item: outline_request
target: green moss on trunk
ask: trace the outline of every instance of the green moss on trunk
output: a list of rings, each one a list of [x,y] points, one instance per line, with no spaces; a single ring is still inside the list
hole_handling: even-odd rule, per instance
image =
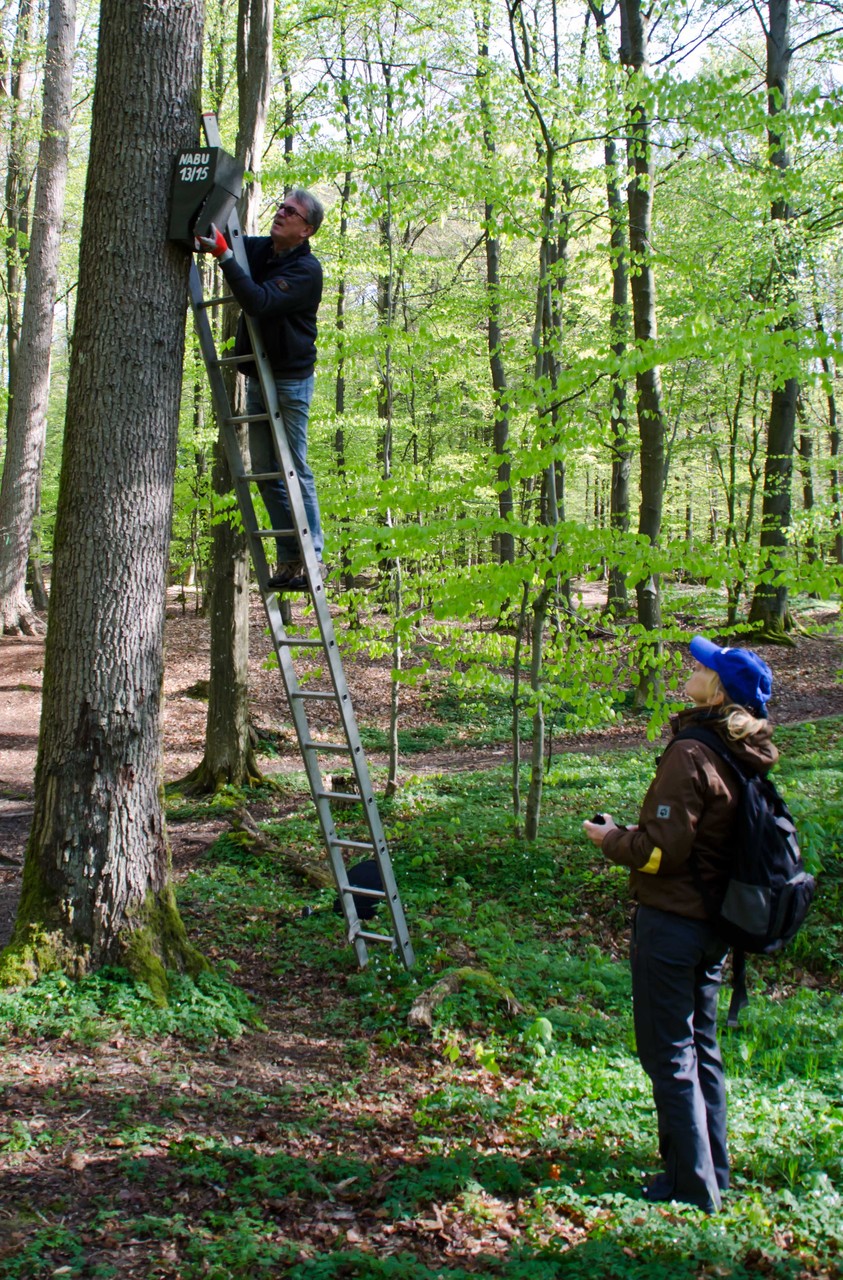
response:
[[[199,973],[210,968],[206,959],[189,941],[176,904],[172,886],[168,883],[158,894],[150,893],[137,917],[121,936],[125,949],[125,965],[137,980],[147,984],[158,1004],[166,1004],[168,993],[167,970],[186,972],[195,978]]]
[[[168,882],[158,893],[149,893],[142,907],[120,933],[117,945],[110,954],[95,961],[89,945],[67,937],[59,922],[50,910],[51,900],[34,860],[27,860],[22,897],[12,941],[0,954],[0,987],[28,986],[46,972],[60,970],[77,980],[104,962],[124,965],[136,979],[148,985],[158,1003],[166,1005],[168,992],[167,971],[186,972],[194,977],[211,967],[202,955],[189,941],[177,907],[172,887]]]

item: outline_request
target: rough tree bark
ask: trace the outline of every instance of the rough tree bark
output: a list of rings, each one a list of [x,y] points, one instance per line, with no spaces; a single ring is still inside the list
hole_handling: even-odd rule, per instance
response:
[[[0,630],[7,634],[33,633],[40,629],[39,620],[28,604],[26,594],[27,565],[34,522],[38,508],[48,399],[53,318],[57,291],[61,222],[67,173],[68,141],[75,33],[75,0],[51,0],[49,7],[41,133],[31,236],[26,274],[26,294],[16,362],[13,392],[9,408],[6,447],[0,496]]]
[[[750,608],[749,621],[757,626],[760,636],[770,642],[792,643],[786,634],[789,624],[787,607],[788,591],[786,583],[774,578],[788,544],[788,530],[791,520],[791,494],[797,407],[800,392],[799,379],[792,376],[785,379],[772,390],[768,429],[762,505],[761,550],[761,571]],[[785,134],[789,95],[789,70],[793,52],[790,41],[790,0],[769,0],[767,25],[763,24],[766,44],[767,127],[770,166],[779,173],[777,192],[771,203],[771,218],[774,234],[774,273],[778,278],[778,295],[790,308],[795,306],[795,280],[797,264],[788,231],[792,213],[786,195],[781,193],[790,163]],[[785,331],[793,325],[793,314],[787,314],[778,326]]]
[[[209,605],[210,637],[210,678],[204,754],[201,762],[180,785],[187,793],[200,794],[217,791],[225,785],[252,785],[260,780],[260,770],[253,746],[249,716],[249,552],[245,534],[226,518],[215,524],[213,532]],[[274,6],[270,0],[240,0],[238,16],[237,73],[239,118],[235,155],[255,177],[244,192],[239,212],[245,234],[256,234],[261,191],[260,175],[269,102],[272,49],[271,35]],[[213,488],[217,495],[229,495],[233,484],[220,437],[214,449]],[[232,371],[228,380],[228,395],[236,416],[245,413],[244,380]],[[224,337],[233,337],[236,324],[236,307],[226,308]]]
[[[122,964],[149,983],[160,1000],[166,998],[167,969],[197,971],[205,962],[189,944],[173,898],[161,792],[160,718],[163,670],[163,621],[182,368],[188,261],[183,250],[165,241],[173,153],[197,144],[203,0],[103,0],[80,260],[79,283],[55,539],[54,576],[46,654],[33,824],[26,852],[22,894],[14,934],[0,965],[0,980],[19,983],[57,966],[75,974],[109,963]],[[143,208],[143,234],[138,232],[138,210]]]

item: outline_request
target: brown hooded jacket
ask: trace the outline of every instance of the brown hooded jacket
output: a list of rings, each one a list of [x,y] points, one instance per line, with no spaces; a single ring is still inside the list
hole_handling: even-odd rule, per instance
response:
[[[689,738],[674,743],[661,758],[652,783],[644,799],[636,829],[617,828],[606,834],[601,850],[611,862],[629,867],[632,894],[639,903],[691,918],[704,919],[708,914],[697,882],[721,878],[728,864],[728,843],[740,796],[740,785],[732,769],[707,745]],[[767,722],[748,739],[736,740],[729,736],[725,721],[708,711],[693,708],[680,713],[672,722],[673,733],[697,723],[717,732],[736,759],[758,773],[766,773],[779,757]]]

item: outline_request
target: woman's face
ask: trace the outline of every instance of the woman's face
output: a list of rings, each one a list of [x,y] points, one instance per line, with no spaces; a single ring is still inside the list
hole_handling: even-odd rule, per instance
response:
[[[716,678],[714,673],[699,662],[695,662],[694,668],[685,685],[684,692],[691,701],[700,706],[710,705],[712,701],[714,683]]]

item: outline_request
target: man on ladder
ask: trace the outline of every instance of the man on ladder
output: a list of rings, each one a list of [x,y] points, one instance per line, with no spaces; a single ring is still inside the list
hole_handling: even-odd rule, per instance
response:
[[[243,178],[242,167],[222,150],[215,115],[203,116],[206,145],[178,154],[175,166],[169,237],[187,249],[211,252],[220,263],[231,293],[206,299],[195,261],[189,274],[190,303],[240,512],[250,549],[297,740],[348,932],[360,966],[367,964],[369,943],[387,942],[409,968],[415,963],[413,950],[324,589],[321,568],[322,535],[313,477],[306,463],[306,434],[316,352],[316,315],[321,295],[322,273],[308,242],[323,220],[320,204],[306,190],[293,190],[276,213],[269,237],[243,237],[236,209]],[[235,354],[218,352],[209,318],[211,308],[229,303],[232,295],[243,309]],[[311,593],[314,626],[288,628],[279,604],[280,592],[303,589]],[[251,385],[247,413],[234,412],[223,371],[230,364],[248,373]],[[325,760],[340,756],[352,772],[353,789],[336,791],[330,783]],[[319,652],[324,680],[304,688],[297,669],[298,660]],[[388,908],[390,923],[382,933],[365,925],[379,903]],[[313,706],[326,710],[335,722],[328,730],[333,741],[310,719]],[[272,527],[264,528],[255,507],[253,486],[258,486],[269,512]],[[251,461],[247,468],[237,435],[240,425],[249,425]],[[279,570],[271,576],[264,539],[278,543]],[[347,859],[365,859],[349,869]],[[362,866],[373,879],[362,881]]]
[[[307,462],[307,432],[316,358],[317,312],[322,292],[322,268],[308,243],[323,221],[323,206],[313,194],[297,188],[279,204],[268,237],[242,237],[252,277],[239,265],[222,232],[212,223],[207,236],[196,236],[196,249],[211,253],[220,265],[233,294],[245,314],[258,322],[273,373],[279,403],[318,563],[322,562],[323,536],[313,473]],[[266,585],[277,592],[307,590],[308,584],[295,535],[286,489],[281,478],[260,481],[258,486],[274,529],[291,531],[276,538],[278,568]],[[247,362],[239,368],[247,377],[247,414],[261,420],[248,423],[252,472],[277,473],[278,465],[256,368]],[[252,351],[245,320],[240,316],[235,345],[235,357]]]

